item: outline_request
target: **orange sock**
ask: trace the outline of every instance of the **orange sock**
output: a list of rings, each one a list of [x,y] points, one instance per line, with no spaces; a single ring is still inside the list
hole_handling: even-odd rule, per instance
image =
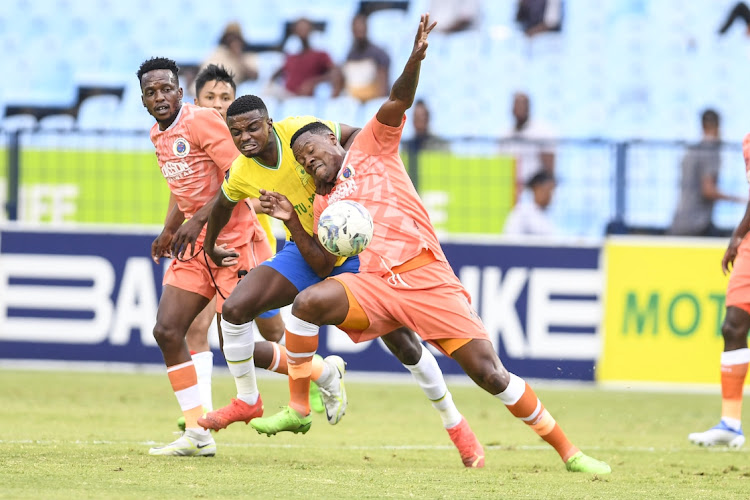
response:
[[[282,345],[273,343],[273,358],[267,370],[282,374],[288,375],[287,349]],[[318,357],[313,357],[312,361],[311,380],[316,381],[320,378],[325,366],[323,360]]]
[[[312,374],[313,358],[318,346],[318,326],[292,316],[287,323],[286,338],[286,346],[290,393],[290,407],[302,415],[310,414],[309,397],[309,387]]]
[[[497,395],[501,399],[512,414],[526,423],[541,437],[556,450],[564,462],[579,451],[567,438],[558,424],[542,404],[530,386],[520,378],[511,373],[511,381],[505,391]]]
[[[285,347],[279,344],[272,343],[273,349],[273,357],[271,363],[267,370],[282,374],[288,375],[287,352]]]
[[[167,367],[167,374],[185,418],[185,424],[186,428],[198,428],[197,419],[201,417],[203,411],[196,373],[193,360],[187,362]]]
[[[741,415],[744,383],[748,369],[748,363],[747,359],[750,353],[746,348],[722,353],[721,364],[722,411],[722,419],[728,419],[737,426],[741,420]]]

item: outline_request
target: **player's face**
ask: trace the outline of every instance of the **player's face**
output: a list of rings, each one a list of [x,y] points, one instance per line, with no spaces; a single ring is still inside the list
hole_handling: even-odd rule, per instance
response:
[[[169,70],[153,70],[143,75],[141,82],[142,96],[142,102],[148,111],[160,124],[167,123],[171,123],[175,118],[180,110],[183,93],[174,74]]]
[[[306,132],[300,136],[294,144],[293,151],[296,161],[302,165],[307,173],[314,178],[316,186],[323,185],[332,185],[335,181],[344,158],[337,147],[337,140],[334,134],[323,135]]]
[[[195,100],[195,104],[202,107],[214,108],[219,111],[225,120],[228,107],[235,99],[235,92],[229,83],[217,80],[213,80],[205,83]]]
[[[272,129],[272,120],[268,117],[264,116],[260,110],[254,110],[249,112],[229,117],[227,121],[230,131],[232,137],[236,147],[243,155],[250,158],[258,156],[262,153],[269,143],[269,139]]]

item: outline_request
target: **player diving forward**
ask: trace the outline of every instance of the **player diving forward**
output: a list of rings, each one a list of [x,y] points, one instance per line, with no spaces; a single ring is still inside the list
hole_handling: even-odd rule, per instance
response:
[[[262,188],[283,192],[293,203],[298,214],[299,230],[309,237],[313,232],[313,202],[315,195],[315,185],[312,178],[294,158],[289,143],[292,136],[300,127],[320,120],[312,116],[287,118],[278,122],[273,122],[263,101],[255,96],[241,96],[229,107],[227,122],[237,149],[242,153],[235,162],[210,215],[206,236],[206,249],[212,248],[211,256],[218,265],[234,258],[234,254],[211,244],[228,219],[238,201],[247,197],[258,197]],[[356,272],[359,266],[359,258],[339,259],[330,254],[312,261],[303,258],[296,239],[287,241],[283,248],[275,257],[252,270],[238,285],[224,304],[222,326],[226,341],[229,332],[242,338],[248,352],[252,349],[251,320],[267,309],[289,305],[299,292],[329,276],[347,272]],[[460,413],[453,402],[435,358],[409,329],[400,329],[382,337],[388,347],[412,374],[441,417],[443,424],[467,467],[481,467],[484,463],[484,452],[465,418]],[[245,421],[262,415],[243,402],[234,399],[230,405],[209,413],[198,421],[204,427],[217,430],[237,421]],[[346,394],[342,383],[340,394],[321,389],[330,424],[338,423],[346,408]],[[325,121],[345,145],[358,130],[346,125]],[[327,376],[342,377],[345,368],[339,357],[331,357],[338,369],[334,374],[322,376],[313,369],[313,377],[326,381]],[[233,360],[238,366],[245,355],[239,352]],[[306,401],[301,410],[310,412]],[[284,351],[284,346],[273,346],[277,350]]]
[[[337,325],[356,342],[370,340],[403,325],[415,330],[426,340],[456,361],[476,384],[500,400],[512,414],[528,425],[557,451],[569,471],[605,474],[612,471],[607,464],[584,454],[568,440],[560,427],[524,380],[506,370],[491,343],[481,320],[470,304],[469,295],[448,264],[426,210],[407,174],[399,155],[399,145],[407,109],[413,104],[421,63],[426,53],[428,36],[436,23],[429,24],[429,14],[421,16],[412,52],[401,75],[393,85],[389,98],[356,137],[347,153],[332,132],[322,123],[312,123],[295,132],[291,143],[296,159],[315,180],[321,191],[329,194],[315,197],[315,220],[328,204],[345,199],[355,201],[367,208],[373,217],[375,229],[371,243],[360,255],[360,273],[343,273],[314,285],[301,292],[294,301],[291,318],[286,323],[286,346],[289,356],[290,405],[277,414],[252,420],[251,425],[259,432],[271,435],[281,431],[298,432],[310,427],[311,418],[305,412],[306,398],[301,397],[309,385],[312,358],[318,346],[318,333],[320,325]],[[328,258],[317,238],[302,230],[292,204],[279,193],[267,192],[261,198],[262,210],[285,221],[303,254],[310,260]]]

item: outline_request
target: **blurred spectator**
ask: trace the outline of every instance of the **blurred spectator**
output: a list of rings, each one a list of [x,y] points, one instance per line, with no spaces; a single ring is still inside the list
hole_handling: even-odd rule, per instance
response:
[[[413,112],[412,119],[414,131],[414,135],[412,139],[407,142],[408,146],[418,151],[427,150],[435,150],[444,151],[448,149],[449,145],[448,141],[434,135],[430,130],[430,111],[423,99],[418,99],[413,106]]]
[[[434,31],[445,33],[452,33],[477,28],[479,23],[480,6],[478,0],[431,0],[427,12],[429,12],[431,20],[437,21],[437,25]]]
[[[720,29],[718,34],[722,35],[725,34],[737,19],[742,19],[745,24],[747,34],[750,35],[750,8],[743,2],[738,2],[730,12],[727,18]]]
[[[311,48],[309,39],[314,25],[307,19],[303,18],[296,21],[294,25],[293,33],[302,46],[298,53],[287,53],[283,66],[276,71],[271,78],[270,94],[280,98],[296,95],[301,96],[312,96],[317,85],[324,82],[332,82],[337,76],[337,69],[327,52]],[[276,80],[283,77],[283,86],[277,85]]]
[[[356,15],[352,21],[352,27],[353,43],[339,74],[342,78],[337,78],[333,93],[334,97],[340,94],[342,88],[350,95],[364,102],[370,99],[389,95],[390,87],[388,79],[390,59],[385,51],[371,42],[368,38],[367,27],[367,17],[363,15]]]
[[[688,148],[682,161],[681,195],[672,223],[667,233],[672,235],[691,236],[718,236],[723,233],[712,224],[713,207],[716,201],[721,200],[744,202],[743,198],[727,195],[718,190],[717,183],[720,166],[720,117],[716,111],[709,109],[704,111],[701,118],[703,131],[703,137],[701,142]]]
[[[513,96],[512,112],[514,123],[512,128],[504,136],[502,152],[513,155],[516,160],[516,168],[517,188],[520,192],[531,178],[536,174],[542,171],[554,176],[555,164],[555,151],[551,140],[555,135],[551,128],[545,124],[531,118],[531,105],[529,95],[518,91]]]
[[[557,31],[561,31],[562,17],[562,0],[519,0],[516,16],[516,20],[520,25],[525,34],[530,37],[542,32]]]
[[[553,176],[546,172],[539,172],[530,179],[527,186],[532,193],[531,199],[520,200],[507,217],[504,228],[503,233],[509,235],[528,235],[551,236],[559,233],[546,214],[546,209],[550,205],[556,184]]]
[[[215,64],[219,66],[223,66],[228,72],[234,75],[234,81],[238,84],[250,80],[256,80],[258,76],[257,58],[253,53],[246,51],[246,44],[239,23],[234,22],[227,25],[217,47],[212,54],[207,57],[200,66],[204,68],[210,64]]]

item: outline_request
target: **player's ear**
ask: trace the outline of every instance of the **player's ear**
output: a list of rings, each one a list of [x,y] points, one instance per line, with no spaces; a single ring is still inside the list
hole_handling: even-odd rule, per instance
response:
[[[194,104],[197,105],[198,105],[197,101],[197,97],[195,98],[194,99]]]
[[[182,87],[180,87],[178,91],[178,95],[180,100],[180,102],[183,98],[184,93]]]

